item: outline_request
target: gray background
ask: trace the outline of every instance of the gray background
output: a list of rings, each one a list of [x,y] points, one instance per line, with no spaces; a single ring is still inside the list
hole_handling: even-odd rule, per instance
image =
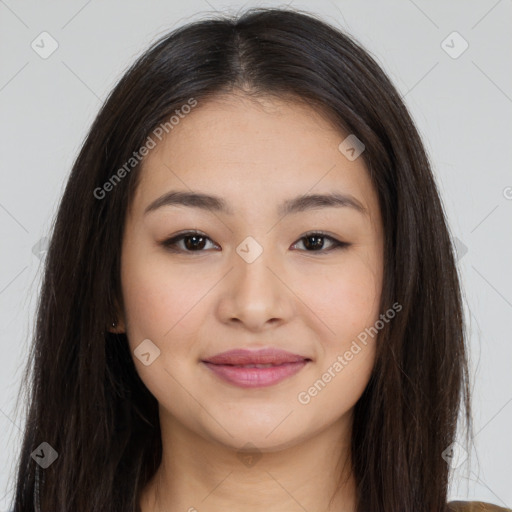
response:
[[[512,112],[512,0],[446,1],[407,0],[389,1],[325,1],[311,2],[291,1],[292,6],[310,10],[356,37],[379,61],[404,97],[422,135],[433,165],[459,252],[458,262],[465,290],[465,309],[470,319],[472,384],[474,392],[475,448],[470,460],[453,471],[450,498],[481,499],[512,508],[512,372],[512,341],[508,322],[512,315],[512,246],[511,239],[512,199],[511,144]],[[15,414],[15,401],[31,335],[44,255],[44,243],[70,168],[84,137],[101,104],[128,65],[160,35],[188,21],[202,17],[215,10],[235,13],[244,6],[279,6],[277,2],[234,2],[190,0],[184,5],[166,1],[73,1],[47,2],[0,0],[0,88],[1,150],[0,227],[2,246],[0,265],[0,454],[0,510],[6,510],[12,493],[14,458],[19,448],[23,413]],[[33,50],[30,43],[42,45],[39,35],[46,30],[60,45],[46,60]],[[464,42],[449,34],[456,30],[470,46],[455,59]]]

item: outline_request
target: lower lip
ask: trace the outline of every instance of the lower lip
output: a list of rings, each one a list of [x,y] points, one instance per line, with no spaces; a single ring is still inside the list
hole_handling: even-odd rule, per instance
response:
[[[303,360],[298,362],[284,364],[272,367],[260,368],[255,367],[251,368],[226,365],[218,365],[206,362],[203,363],[222,379],[232,384],[245,388],[251,388],[264,387],[274,385],[297,373],[306,365],[308,361]]]

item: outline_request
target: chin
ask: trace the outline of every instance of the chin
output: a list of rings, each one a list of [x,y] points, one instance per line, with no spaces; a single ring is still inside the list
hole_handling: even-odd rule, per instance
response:
[[[224,435],[221,438],[215,437],[214,440],[222,445],[239,453],[270,453],[277,452],[291,448],[303,441],[304,433],[299,434],[287,432],[281,432],[279,436],[272,434],[269,436],[267,431],[258,431],[252,428],[248,429],[238,432],[231,432],[234,436]]]
[[[308,431],[304,430],[306,423],[293,418],[294,414],[289,414],[292,410],[281,408],[279,414],[270,416],[262,414],[258,417],[239,415],[235,418],[224,414],[221,424],[226,428],[227,432],[215,422],[209,422],[204,432],[210,440],[236,450],[242,450],[245,446],[250,451],[252,446],[262,452],[272,452],[287,449],[303,441],[308,438]]]

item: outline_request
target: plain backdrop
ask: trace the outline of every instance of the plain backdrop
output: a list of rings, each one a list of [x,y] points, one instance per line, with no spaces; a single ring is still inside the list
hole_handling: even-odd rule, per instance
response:
[[[463,281],[466,311],[469,321],[475,436],[471,460],[452,471],[450,499],[477,499],[512,508],[512,339],[508,322],[512,316],[512,141],[512,0],[444,1],[409,0],[385,1],[327,0],[311,2],[290,1],[291,6],[311,11],[355,37],[377,59],[400,91],[421,133],[431,159],[458,251],[458,264]],[[1,144],[0,227],[1,236],[0,275],[0,510],[7,510],[12,494],[15,458],[19,449],[23,417],[15,414],[14,407],[31,337],[47,234],[75,156],[103,100],[128,67],[156,38],[180,25],[218,11],[234,14],[244,7],[285,5],[277,2],[226,2],[222,0],[154,1],[71,1],[47,2],[0,0],[0,94]],[[57,43],[58,48],[44,59],[36,45],[43,37],[47,52]]]

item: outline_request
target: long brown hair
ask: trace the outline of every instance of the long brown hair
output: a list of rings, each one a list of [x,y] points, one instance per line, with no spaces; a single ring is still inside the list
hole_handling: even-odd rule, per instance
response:
[[[471,424],[464,326],[459,279],[445,214],[423,144],[403,101],[379,65],[354,39],[308,13],[279,9],[252,9],[237,17],[219,17],[190,23],[162,37],[130,67],[111,93],[93,123],[73,167],[54,222],[38,306],[34,338],[24,380],[28,391],[27,420],[16,475],[15,512],[89,512],[94,511],[137,512],[140,492],[158,468],[162,455],[157,403],[136,372],[125,334],[113,334],[106,330],[123,304],[120,283],[120,254],[125,216],[137,184],[141,162],[127,168],[124,176],[109,188],[104,186],[147,140],[148,134],[193,98],[199,106],[213,96],[239,90],[251,95],[295,98],[321,110],[344,133],[355,134],[366,146],[362,154],[378,196],[385,230],[384,279],[381,301],[381,312],[397,301],[404,309],[379,332],[375,368],[366,389],[355,407],[352,446],[359,512],[440,512],[445,510],[449,467],[442,454],[455,438],[459,410],[464,407],[466,424]],[[30,455],[45,441],[59,454],[57,460],[44,470]]]

